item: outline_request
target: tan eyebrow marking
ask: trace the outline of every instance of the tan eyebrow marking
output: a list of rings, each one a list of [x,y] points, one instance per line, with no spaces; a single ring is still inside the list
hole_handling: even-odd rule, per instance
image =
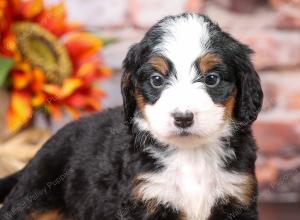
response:
[[[153,57],[147,62],[149,63],[156,69],[161,73],[164,75],[166,75],[168,73],[169,69],[168,65],[165,59],[161,57],[155,56],[157,57]]]
[[[51,211],[40,213],[33,213],[26,219],[29,220],[66,220],[66,218],[57,210],[51,210]]]
[[[142,111],[143,113],[145,106],[145,101],[143,95],[141,93],[138,89],[136,89],[134,95],[136,99],[137,104],[138,106]]]
[[[206,54],[198,58],[197,65],[198,63],[198,68],[199,68],[202,74],[204,74],[208,72],[210,70],[214,68],[214,67],[222,62],[220,58],[217,54],[213,53],[206,53]]]
[[[233,114],[234,107],[236,100],[235,101],[236,95],[235,91],[223,104],[225,108],[224,115],[224,119],[227,120],[231,118]]]

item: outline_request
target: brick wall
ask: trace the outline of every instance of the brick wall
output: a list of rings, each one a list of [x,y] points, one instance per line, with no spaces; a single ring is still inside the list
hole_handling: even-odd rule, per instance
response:
[[[223,28],[248,45],[256,52],[253,58],[256,67],[261,77],[265,98],[262,112],[254,126],[254,131],[259,147],[259,153],[257,173],[260,182],[261,200],[291,201],[300,200],[300,65],[300,0],[206,0],[100,0],[89,0],[89,4],[82,0],[67,0],[71,20],[79,20],[91,29],[99,31],[106,36],[118,38],[118,42],[105,49],[104,55],[108,63],[119,73],[120,67],[129,46],[133,43],[139,41],[149,26],[164,16],[185,11],[203,12],[207,14],[220,24]]]

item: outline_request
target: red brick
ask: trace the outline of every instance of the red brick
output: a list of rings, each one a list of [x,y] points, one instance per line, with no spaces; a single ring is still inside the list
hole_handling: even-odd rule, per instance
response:
[[[287,185],[287,181],[292,181],[292,179],[296,174],[300,172],[300,155],[296,155],[292,158],[288,158],[272,157],[267,158],[259,159],[257,164],[256,165],[256,173],[259,184],[261,188],[265,186],[269,186],[270,191],[279,191],[283,188],[282,185]]]
[[[204,11],[205,1],[207,0],[188,0],[185,6],[185,10],[192,12],[202,12]]]
[[[262,202],[273,202],[279,203],[277,202],[292,203],[299,202],[300,194],[300,187],[299,189],[300,181],[300,165],[298,168],[291,170],[280,171],[277,175],[277,179],[275,181],[270,179],[268,180],[263,178],[264,182],[260,181],[260,178],[258,178],[259,186],[259,200]],[[264,175],[268,175],[268,170],[264,170]],[[281,219],[291,219],[287,217],[288,218],[278,218]],[[269,219],[275,219],[273,218],[266,218]]]
[[[268,82],[264,83],[263,81],[262,85],[264,96],[262,110],[264,111],[268,111],[272,109],[276,106],[277,101],[278,89],[276,85],[274,83]]]
[[[264,94],[262,118],[271,114],[275,111],[277,114],[282,113],[274,118],[277,120],[281,120],[286,121],[293,120],[295,115],[297,115],[296,118],[300,118],[300,89],[299,85],[300,77],[300,68],[292,70],[280,69],[282,70],[263,71],[259,71],[261,79],[262,86]]]
[[[260,185],[265,185],[275,183],[278,177],[279,171],[277,164],[273,161],[268,160],[263,163],[256,166],[256,173],[257,179]]]
[[[285,5],[294,5],[295,7],[299,7],[300,9],[300,0],[269,0],[269,3],[271,7],[275,9],[279,9],[281,7]]]
[[[300,93],[296,93],[298,94],[292,94],[288,97],[287,104],[288,109],[293,110],[299,110],[300,112]]]
[[[279,28],[299,29],[300,27],[300,0],[269,0],[269,2],[272,8],[276,10],[277,12],[274,25]]]
[[[280,28],[296,29],[300,29],[300,6],[299,8],[295,7],[292,5],[287,5],[283,7],[281,7],[278,11],[277,16],[275,22],[275,26],[279,27]]]
[[[128,20],[127,16],[128,8],[128,2],[124,0],[91,0],[87,1],[77,0],[67,0],[66,2],[68,10],[68,15],[71,20],[78,21],[83,25],[89,27],[119,27],[127,24]]]
[[[112,29],[101,31],[101,35],[105,37],[110,38],[117,39],[117,42],[114,43],[109,45],[108,46],[103,48],[102,54],[106,62],[111,68],[119,70],[121,69],[122,63],[128,51],[129,47],[136,43],[140,41],[144,35],[144,31],[131,28],[123,28],[121,29]]]
[[[292,154],[300,152],[300,131],[299,127],[300,125],[300,119],[292,121],[272,121],[268,122],[264,121],[258,121],[254,124],[253,128],[255,137],[261,153],[268,155],[283,155],[290,151]],[[283,112],[283,114],[289,114],[284,112]]]
[[[274,30],[261,30],[259,31],[243,32],[237,35],[240,40],[251,47],[255,52],[253,59],[255,65],[257,69],[270,69],[288,67],[294,67],[300,65],[300,32],[285,32]]]
[[[262,4],[262,1],[260,0],[246,0],[248,1],[242,0],[216,0],[216,2],[227,9],[237,12],[251,12],[256,9],[258,9],[256,8]]]
[[[129,14],[132,21],[135,26],[141,27],[145,28],[151,26],[163,17],[169,15],[174,15],[183,12],[187,11],[200,12],[203,10],[204,4],[204,0],[179,0],[175,1],[171,0],[150,0],[152,1],[144,0],[129,0]]]
[[[205,13],[207,14],[225,30],[229,32],[234,36],[242,35],[245,31],[250,30],[253,32],[260,29],[265,30],[274,25],[274,17],[276,12],[266,7],[260,7],[259,10],[256,10],[250,13],[234,13],[230,10],[226,10],[221,6],[214,1],[208,1],[205,7]]]

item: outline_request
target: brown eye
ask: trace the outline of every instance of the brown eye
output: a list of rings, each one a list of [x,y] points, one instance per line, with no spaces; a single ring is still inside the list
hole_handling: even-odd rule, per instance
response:
[[[212,88],[217,86],[220,83],[221,79],[219,74],[217,73],[210,73],[206,75],[205,78],[205,83],[207,86]]]
[[[151,75],[150,80],[150,84],[151,82],[152,87],[157,88],[161,88],[164,84],[164,78],[159,74],[157,73],[155,73]]]

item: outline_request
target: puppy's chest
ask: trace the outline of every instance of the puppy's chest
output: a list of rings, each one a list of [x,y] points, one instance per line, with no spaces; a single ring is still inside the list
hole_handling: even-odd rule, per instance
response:
[[[215,204],[217,199],[222,199],[228,196],[238,196],[239,193],[243,193],[241,187],[247,180],[244,175],[228,172],[221,168],[218,164],[219,161],[210,161],[206,158],[196,157],[196,155],[175,155],[172,159],[172,157],[165,161],[165,166],[162,171],[155,173],[149,173],[139,176],[139,179],[142,180],[138,188],[139,197],[146,202],[150,201],[158,204],[169,205],[180,212],[185,216],[185,220],[205,220],[209,218],[212,209]]]

